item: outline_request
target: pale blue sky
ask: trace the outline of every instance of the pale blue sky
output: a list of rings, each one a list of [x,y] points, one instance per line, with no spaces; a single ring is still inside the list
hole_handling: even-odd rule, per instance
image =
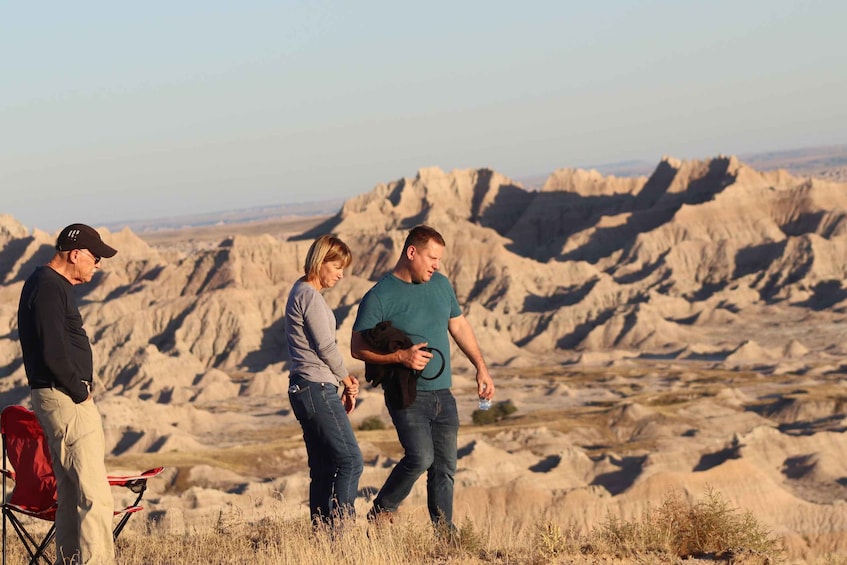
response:
[[[847,4],[842,0],[585,1],[493,1],[223,2],[202,0],[159,2],[0,2],[0,213],[11,214],[29,228],[54,231],[71,222],[104,223],[354,196],[433,164],[446,170],[488,167],[513,178],[548,174],[559,167],[584,167],[633,159],[658,162],[662,155],[697,158],[847,142]]]

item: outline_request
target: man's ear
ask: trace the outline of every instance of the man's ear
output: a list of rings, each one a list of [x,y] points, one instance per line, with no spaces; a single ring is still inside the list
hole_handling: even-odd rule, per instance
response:
[[[412,245],[409,245],[406,250],[406,257],[409,261],[413,260],[417,252],[416,247]]]

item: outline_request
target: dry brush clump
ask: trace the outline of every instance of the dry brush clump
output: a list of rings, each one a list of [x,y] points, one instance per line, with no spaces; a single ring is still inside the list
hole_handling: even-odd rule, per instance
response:
[[[737,512],[714,490],[708,489],[704,499],[693,504],[686,501],[679,493],[673,492],[667,495],[663,503],[657,508],[648,508],[637,521],[627,522],[610,515],[594,536],[595,550],[614,553],[619,556],[660,555],[681,558],[713,558],[740,563],[774,563],[783,558],[783,552],[780,542],[748,512]]]

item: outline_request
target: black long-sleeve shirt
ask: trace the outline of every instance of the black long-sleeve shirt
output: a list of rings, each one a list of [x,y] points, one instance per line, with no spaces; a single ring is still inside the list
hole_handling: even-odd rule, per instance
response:
[[[22,347],[25,370],[31,388],[45,388],[54,387],[68,394],[76,404],[82,402],[88,397],[89,391],[85,383],[91,383],[93,375],[92,351],[72,289],[73,285],[50,267],[41,266],[24,283],[19,305],[18,316],[19,339]]]

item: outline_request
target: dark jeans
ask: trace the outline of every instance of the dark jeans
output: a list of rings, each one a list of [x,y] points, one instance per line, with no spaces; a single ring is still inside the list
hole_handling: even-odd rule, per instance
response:
[[[355,515],[354,504],[358,489],[358,483],[363,470],[363,458],[351,425],[335,386],[323,383],[315,383],[295,376],[290,379],[289,399],[295,415],[301,425],[308,456],[311,479],[309,497],[311,515],[314,523],[330,523],[334,517]]]
[[[449,389],[433,391],[417,391],[416,400],[407,408],[403,409],[387,403],[399,440],[406,454],[394,468],[374,501],[374,511],[396,511],[401,502],[408,496],[415,482],[423,473],[427,471],[427,503],[431,520],[437,524],[443,520],[448,526],[452,526],[454,480],[457,464],[457,440],[459,420],[455,399]]]

